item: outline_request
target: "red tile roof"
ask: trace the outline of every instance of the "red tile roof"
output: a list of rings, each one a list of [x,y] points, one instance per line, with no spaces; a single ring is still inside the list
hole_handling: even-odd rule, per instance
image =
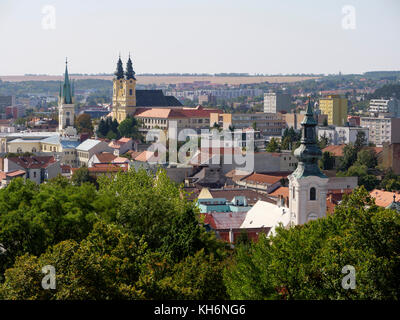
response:
[[[92,167],[88,168],[90,174],[91,173],[102,173],[117,172],[121,171],[124,172],[128,171],[128,166],[125,164],[96,164]]]
[[[116,158],[117,158],[114,154],[107,152],[103,152],[101,153],[97,153],[95,154],[98,160],[102,163],[110,163]]]
[[[213,212],[211,213],[205,213],[201,215],[205,217],[205,223],[208,223],[214,230],[223,229],[240,228],[240,227],[244,220],[246,216],[247,212]]]
[[[243,179],[242,181],[245,181],[250,183],[265,184],[270,185],[280,181],[282,178],[286,178],[285,174],[281,176],[277,175],[270,175],[258,173],[253,173],[253,174]]]
[[[345,145],[344,144],[342,145],[330,145],[323,149],[322,152],[328,152],[332,154],[334,156],[338,157],[342,157],[343,155],[343,149]]]
[[[45,168],[52,164],[56,162],[55,158],[52,156],[33,156],[29,157],[12,157],[8,158],[8,160],[13,162],[26,169],[32,169]]]
[[[371,198],[372,196],[375,200],[376,205],[383,207],[386,207],[393,202],[393,196],[395,196],[396,201],[400,201],[400,193],[398,192],[392,192],[376,189],[375,189],[370,192]]]
[[[287,187],[283,187],[281,186],[274,190],[273,192],[269,193],[269,196],[277,197],[282,196],[286,198],[289,197],[289,188]]]

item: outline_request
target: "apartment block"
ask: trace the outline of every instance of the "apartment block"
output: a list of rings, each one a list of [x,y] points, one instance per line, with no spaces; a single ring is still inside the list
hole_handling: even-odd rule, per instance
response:
[[[344,144],[355,143],[357,136],[359,132],[363,132],[366,140],[367,145],[369,141],[369,127],[361,127],[339,126],[327,126],[325,127],[317,127],[317,132],[318,138],[324,137],[328,138],[328,143],[332,145],[339,145]]]
[[[369,108],[368,111],[373,114],[376,115],[382,114],[388,116],[395,117],[399,117],[400,115],[400,101],[397,99],[393,99],[393,98],[389,100],[383,99],[374,99],[370,100]]]
[[[286,111],[287,113],[290,109],[291,102],[291,98],[289,94],[277,93],[273,93],[269,92],[271,93],[265,93],[264,96],[264,113],[276,113],[282,111]]]
[[[216,123],[220,125],[224,130],[229,130],[230,127],[234,129],[245,129],[251,127],[255,124],[257,131],[260,131],[260,134],[265,137],[274,136],[282,136],[282,130],[287,126],[281,114],[277,113],[264,113],[244,114],[240,113],[236,114],[229,114],[225,113],[221,114],[215,113],[210,113],[210,125],[211,127]]]
[[[384,143],[400,143],[400,118],[386,117],[382,115],[378,117],[361,117],[360,121],[361,127],[369,128],[369,141],[377,146],[383,146]]]
[[[319,108],[322,114],[326,114],[328,117],[328,125],[344,126],[347,121],[347,107],[348,109],[347,99],[339,95],[331,95],[326,97],[319,100]]]

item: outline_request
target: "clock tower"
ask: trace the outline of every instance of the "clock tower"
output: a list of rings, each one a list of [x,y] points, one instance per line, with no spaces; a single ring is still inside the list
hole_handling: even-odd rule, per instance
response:
[[[309,101],[305,117],[301,124],[302,128],[302,137],[300,147],[295,150],[294,154],[299,160],[297,168],[292,174],[288,176],[289,182],[289,201],[290,221],[291,225],[297,225],[326,216],[326,205],[327,187],[328,179],[326,175],[322,173],[318,165],[318,160],[322,157],[322,152],[317,143],[315,126],[316,127],[317,123],[314,118],[311,101]]]
[[[74,126],[75,115],[74,96],[74,88],[71,84],[69,78],[67,64],[68,63],[66,60],[66,65],[64,77],[64,82],[62,86],[60,85],[59,97],[58,101],[59,119],[59,132],[61,133],[65,131],[69,127],[73,128]]]
[[[113,88],[112,111],[112,118],[120,122],[126,119],[127,115],[133,115],[136,109],[136,82],[135,73],[133,69],[132,62],[130,56],[129,57],[126,68],[126,72],[124,73],[122,62],[120,56],[117,64],[117,68],[113,82]]]

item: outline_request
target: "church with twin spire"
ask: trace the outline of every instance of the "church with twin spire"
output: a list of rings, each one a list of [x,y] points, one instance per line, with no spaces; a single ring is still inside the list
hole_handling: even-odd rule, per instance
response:
[[[116,70],[114,74],[113,85],[112,110],[112,118],[117,120],[119,122],[125,120],[128,115],[133,116],[139,107],[142,108],[167,107],[179,107],[183,105],[173,96],[165,96],[161,90],[141,90],[136,89],[136,80],[135,73],[130,55],[129,56],[126,66],[126,71],[124,71],[123,64],[120,56],[119,57]]]

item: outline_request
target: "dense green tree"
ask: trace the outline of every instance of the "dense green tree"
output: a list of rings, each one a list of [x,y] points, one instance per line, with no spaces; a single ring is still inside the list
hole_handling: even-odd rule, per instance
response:
[[[354,145],[350,143],[350,144],[344,146],[343,151],[343,155],[340,162],[340,169],[341,171],[345,171],[348,169],[356,162],[357,158],[357,150]]]
[[[104,206],[101,211],[104,215],[105,220],[122,226],[129,232],[137,236],[142,236],[152,249],[159,251],[177,261],[204,248],[208,253],[213,242],[205,232],[203,228],[199,226],[198,215],[198,210],[193,202],[189,202],[183,197],[184,191],[167,177],[165,171],[159,170],[155,178],[144,170],[131,170],[127,173],[119,173],[109,178],[105,176],[98,179],[100,187],[98,191]]]
[[[361,150],[365,145],[366,147],[366,139],[365,132],[363,131],[358,131],[357,133],[356,140],[354,144],[354,146],[357,152],[361,151]]]
[[[364,165],[368,168],[375,168],[377,165],[377,157],[376,152],[372,149],[364,149],[360,151],[359,151],[357,155],[357,159],[356,164],[363,165]]]
[[[119,124],[118,129],[119,133],[121,137],[127,137],[135,139],[140,139],[142,138],[140,132],[139,133],[138,123],[135,118],[129,116]]]
[[[400,299],[400,262],[398,258],[400,249],[400,216],[398,212],[377,207],[366,190],[360,186],[350,197],[345,197],[341,204],[336,207],[333,215],[292,228],[278,228],[276,235],[269,238],[263,237],[250,247],[239,247],[236,251],[235,256],[224,273],[224,277],[230,299],[273,299],[277,298],[294,299]],[[343,289],[342,281],[346,274],[342,273],[343,267],[350,265],[355,268],[356,289]]]
[[[29,180],[24,181],[20,178],[13,180],[7,188],[0,190],[0,243],[5,251],[0,256],[0,273],[2,274],[6,268],[12,265],[16,257],[25,253],[30,253],[38,255],[45,251],[47,247],[67,239],[81,240],[88,234],[97,218],[94,205],[97,198],[96,188],[90,184],[84,184],[80,186],[73,185],[65,178],[60,177],[39,186]]]
[[[354,176],[358,177],[358,185],[362,185],[363,186],[369,191],[374,190],[372,189],[376,188],[379,183],[379,182],[375,175],[369,174],[367,166],[356,163],[356,164],[352,165],[347,171],[337,173],[337,176]]]
[[[323,152],[320,162],[320,166],[322,170],[329,170],[333,169],[335,162],[335,158],[332,156],[330,152]]]
[[[392,169],[389,169],[388,171],[387,169],[382,180],[380,183],[379,188],[383,189],[387,191],[400,191],[400,177],[395,174],[394,173]]]
[[[266,148],[266,151],[269,152],[280,152],[280,148],[279,143],[275,138],[271,138],[271,139],[268,144]]]
[[[77,116],[75,120],[75,126],[79,134],[80,133],[89,133],[91,136],[93,133],[93,127],[91,117],[89,114],[87,114],[84,113]]]
[[[89,174],[89,171],[87,167],[81,167],[74,171],[71,178],[72,183],[76,185],[81,185],[86,182],[92,182],[92,180]]]
[[[97,131],[97,135],[101,137],[105,137],[107,134],[109,129],[107,124],[105,120],[103,119],[101,119],[99,123]]]

